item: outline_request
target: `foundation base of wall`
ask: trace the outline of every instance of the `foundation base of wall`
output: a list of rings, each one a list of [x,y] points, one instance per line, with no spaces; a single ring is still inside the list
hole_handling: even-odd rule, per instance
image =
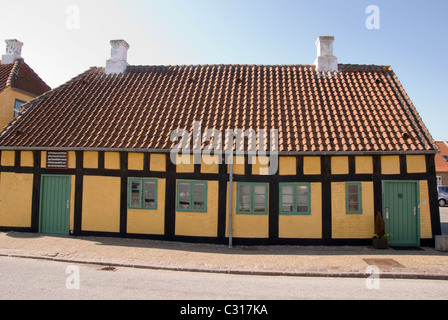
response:
[[[439,251],[448,252],[448,235],[440,235],[435,237],[435,249]]]

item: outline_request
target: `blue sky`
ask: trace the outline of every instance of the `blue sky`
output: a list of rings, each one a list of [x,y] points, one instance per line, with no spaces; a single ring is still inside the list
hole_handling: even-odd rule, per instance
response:
[[[433,137],[437,140],[448,140],[448,130],[446,126],[448,115],[448,83],[446,58],[448,51],[447,30],[448,0],[413,1],[395,0],[318,0],[310,1],[288,0],[126,0],[18,0],[2,3],[0,23],[0,40],[15,38],[25,43],[22,55],[30,66],[52,87],[57,87],[92,66],[104,66],[110,54],[109,41],[113,39],[125,39],[131,46],[128,57],[129,64],[136,65],[220,64],[312,64],[316,56],[315,41],[319,35],[335,35],[334,52],[340,63],[391,65],[411,98]],[[367,29],[365,23],[370,14],[365,14],[368,5],[376,5],[380,13],[380,29]],[[0,45],[0,54],[6,49]],[[75,13],[67,8],[76,8]]]

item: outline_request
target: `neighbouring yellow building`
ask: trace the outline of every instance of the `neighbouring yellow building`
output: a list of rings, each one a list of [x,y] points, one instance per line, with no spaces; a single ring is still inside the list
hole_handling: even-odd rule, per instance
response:
[[[21,49],[23,44],[17,40],[6,40],[7,46],[7,51],[0,62],[0,129],[5,128],[8,123],[21,111],[24,104],[52,89],[25,63],[21,55]]]

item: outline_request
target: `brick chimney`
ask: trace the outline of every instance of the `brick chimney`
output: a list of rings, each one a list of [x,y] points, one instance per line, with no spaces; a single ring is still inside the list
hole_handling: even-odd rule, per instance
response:
[[[6,54],[2,56],[1,63],[2,65],[15,63],[15,61],[22,58],[21,53],[23,45],[23,43],[15,39],[11,39],[9,40],[5,40],[5,41],[7,45],[6,50]]]
[[[319,36],[316,42],[317,52],[317,58],[314,64],[315,64],[318,71],[329,72],[338,72],[338,59],[333,54],[333,50],[334,36]]]
[[[111,57],[106,63],[106,67],[105,72],[107,75],[112,74],[120,74],[124,73],[129,65],[127,62],[127,53],[130,46],[125,40],[110,40],[111,48]]]

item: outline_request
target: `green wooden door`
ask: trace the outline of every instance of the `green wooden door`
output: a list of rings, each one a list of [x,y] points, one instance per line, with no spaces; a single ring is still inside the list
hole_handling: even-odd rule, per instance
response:
[[[60,234],[69,235],[70,198],[71,184],[71,177],[69,176],[43,175],[41,183],[40,216],[39,233]]]
[[[384,212],[386,227],[386,233],[391,234],[389,238],[389,243],[397,245],[419,245],[419,241],[420,237],[419,232],[418,187],[417,183],[412,181],[388,181],[384,183]]]

